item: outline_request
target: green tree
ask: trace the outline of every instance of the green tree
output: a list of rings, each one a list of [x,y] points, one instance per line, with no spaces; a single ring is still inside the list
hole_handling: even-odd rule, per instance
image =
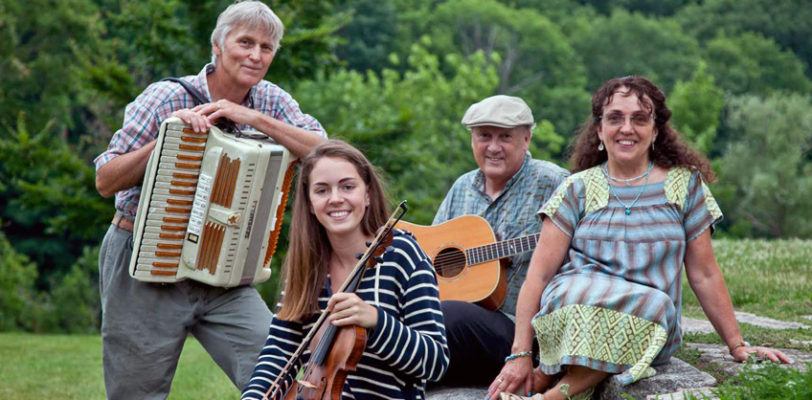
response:
[[[574,129],[583,116],[582,110],[588,109],[589,95],[584,90],[586,79],[582,62],[557,25],[544,16],[531,9],[515,9],[493,0],[454,0],[439,4],[430,17],[434,42],[433,51],[440,54],[461,53],[466,57],[479,51],[483,51],[488,60],[495,62],[499,76],[499,85],[494,94],[498,93],[519,96],[527,101],[537,119],[551,121],[558,131],[568,132]]]
[[[51,310],[56,321],[56,331],[67,333],[94,333],[98,331],[101,307],[98,286],[99,245],[92,247],[85,247],[81,255],[67,272],[55,279],[50,294],[53,306]]]
[[[14,125],[19,112],[24,112],[35,131],[50,123],[53,134],[69,135],[69,129],[82,128],[84,103],[76,85],[79,73],[75,59],[83,54],[97,52],[99,44],[98,36],[102,27],[97,18],[97,9],[90,0],[68,0],[62,1],[33,0],[29,1],[0,1],[0,98],[0,128]]]
[[[553,11],[565,10],[572,12],[579,8],[589,8],[608,16],[614,9],[618,8],[650,15],[663,16],[671,16],[686,4],[693,0],[510,0],[509,3],[518,7],[525,7],[548,11],[555,10]]]
[[[36,267],[25,255],[18,253],[7,239],[4,232],[0,229],[0,331],[16,330],[23,327],[24,315],[34,296],[34,282],[37,277]]]
[[[701,62],[692,79],[686,82],[678,81],[668,99],[668,103],[673,115],[672,120],[673,126],[698,150],[706,154],[711,150],[720,121],[720,114],[724,105],[723,98],[723,91],[714,85],[714,77],[708,74],[705,63]]]
[[[702,41],[710,40],[718,36],[719,31],[731,36],[747,32],[755,32],[774,40],[783,48],[792,50],[805,65],[805,73],[810,76],[812,65],[812,43],[809,39],[812,35],[812,8],[807,1],[787,0],[708,0],[687,5],[676,14],[675,19],[689,32]]]
[[[112,201],[102,199],[95,191],[95,173],[63,139],[53,134],[51,125],[45,126],[37,133],[30,134],[21,113],[16,128],[0,128],[0,190],[0,216],[5,222],[3,229],[16,249],[32,258],[40,269],[40,278],[45,279],[51,270],[64,270],[71,265],[84,246],[101,238],[112,215]]]
[[[393,199],[408,199],[410,204],[409,220],[420,223],[430,223],[436,209],[449,187],[460,173],[475,168],[475,163],[470,152],[470,136],[458,122],[468,105],[492,93],[497,81],[496,70],[488,65],[484,55],[480,53],[464,60],[458,55],[448,55],[443,61],[427,51],[430,41],[424,37],[419,44],[414,44],[406,61],[407,69],[402,73],[392,69],[384,69],[379,76],[371,71],[364,74],[347,70],[299,84],[294,91],[303,108],[309,110],[322,122],[331,136],[345,139],[359,147],[373,162],[385,171]],[[443,72],[446,68],[451,70],[450,75]],[[393,55],[393,65],[399,61]]]
[[[734,231],[746,232],[748,225],[757,236],[812,238],[812,225],[808,224],[812,216],[809,200],[812,196],[812,161],[810,157],[812,146],[812,98],[795,94],[788,95],[775,95],[764,99],[753,96],[743,96],[734,98],[729,101],[728,123],[738,139],[731,144],[721,160],[720,183],[732,187],[734,195],[729,203],[721,205],[734,221]]]
[[[631,11],[643,13],[647,15],[664,16],[672,16],[684,6],[692,2],[692,0],[598,0],[596,1],[588,1],[585,3],[607,3],[609,8],[622,8]]]
[[[387,66],[389,54],[396,51],[394,45],[398,32],[398,22],[396,5],[391,1],[375,0],[354,0],[347,3],[345,7],[353,12],[352,21],[341,29],[338,33],[342,38],[344,43],[336,49],[337,56],[346,63],[347,68],[359,71],[372,70],[378,72]]]
[[[687,81],[692,77],[699,63],[700,51],[697,41],[685,33],[675,21],[667,18],[652,18],[639,14],[616,9],[609,17],[598,17],[585,23],[580,23],[569,35],[574,48],[583,57],[588,79],[587,86],[592,92],[608,79],[629,75],[644,75],[668,92],[678,80]]]
[[[721,34],[705,44],[704,59],[708,61],[708,71],[715,77],[720,87],[733,94],[755,94],[763,96],[776,91],[792,91],[800,93],[808,93],[812,87],[812,82],[804,74],[804,65],[792,52],[782,50],[773,40],[754,33],[747,32],[731,37]]]

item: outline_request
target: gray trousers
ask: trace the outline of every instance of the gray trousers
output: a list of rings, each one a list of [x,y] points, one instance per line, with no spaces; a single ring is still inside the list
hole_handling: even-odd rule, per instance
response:
[[[249,381],[259,353],[266,341],[272,314],[256,290],[251,285],[227,289],[210,286],[190,280],[167,284],[141,282],[129,277],[128,268],[133,247],[132,233],[111,225],[105,236],[101,247],[99,265],[102,312],[102,333],[105,388],[109,399],[163,399],[167,397],[183,345],[189,333],[198,340],[238,389],[242,389]]]

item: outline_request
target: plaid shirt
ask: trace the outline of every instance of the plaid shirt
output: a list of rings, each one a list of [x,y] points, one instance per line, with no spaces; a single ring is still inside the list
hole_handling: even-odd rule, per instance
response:
[[[507,183],[504,189],[494,200],[486,194],[484,175],[480,169],[473,170],[459,177],[453,185],[436,213],[433,223],[435,225],[463,215],[476,215],[485,219],[490,225],[499,241],[528,235],[540,232],[541,222],[536,213],[546,202],[558,186],[569,174],[566,170],[550,162],[532,159],[528,152],[520,169]],[[500,310],[505,314],[514,315],[519,290],[524,280],[530,260],[532,252],[515,255],[511,260],[511,264],[508,275],[508,292],[505,302]]]
[[[123,125],[113,136],[107,150],[98,156],[94,161],[97,171],[104,165],[116,157],[136,150],[157,138],[160,126],[174,111],[195,106],[194,100],[182,86],[174,82],[160,81],[150,85],[132,102],[126,106]],[[317,132],[326,137],[326,133],[319,122],[310,115],[302,113],[296,101],[285,91],[269,81],[261,80],[258,84],[252,87],[242,105],[261,112],[276,119],[306,130]],[[138,205],[141,189],[140,185],[116,193],[115,204],[116,210],[130,220],[134,220]],[[189,82],[209,100],[211,99],[206,76],[215,70],[214,64],[207,64],[198,75],[182,78]],[[241,129],[251,129],[246,125],[237,125]]]

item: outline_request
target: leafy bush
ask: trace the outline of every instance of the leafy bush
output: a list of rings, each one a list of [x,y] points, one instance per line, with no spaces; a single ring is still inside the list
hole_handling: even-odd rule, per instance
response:
[[[36,266],[24,255],[17,253],[6,238],[4,233],[0,230],[0,331],[16,330],[21,328],[26,309],[33,297],[33,285],[37,275]]]
[[[85,247],[82,255],[64,276],[55,284],[51,294],[53,305],[52,311],[58,324],[58,332],[73,333],[94,333],[98,331],[100,311],[100,299],[98,287],[98,269],[99,247]]]

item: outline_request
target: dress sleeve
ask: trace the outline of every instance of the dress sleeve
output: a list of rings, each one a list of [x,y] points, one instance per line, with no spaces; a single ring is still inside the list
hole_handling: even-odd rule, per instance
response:
[[[297,323],[279,319],[274,316],[270,325],[268,338],[258,357],[257,363],[249,383],[243,390],[241,399],[262,399],[303,340],[304,334],[302,325]],[[293,379],[293,374],[289,374],[281,384],[280,397],[290,385]],[[293,367],[294,374],[305,360],[300,359]]]
[[[399,316],[385,311],[378,305],[378,322],[368,341],[368,351],[378,356],[394,369],[414,378],[436,381],[443,376],[448,365],[449,353],[436,280],[429,259],[410,235],[397,236],[393,246],[395,250],[384,255],[384,263],[393,262],[401,266],[397,269],[406,273],[398,278],[401,289],[398,301],[400,308]]]
[[[715,225],[724,217],[716,201],[707,186],[702,180],[699,172],[693,172],[689,181],[687,195],[684,208],[683,223],[686,234],[686,240],[690,241],[701,235],[706,229],[711,228],[712,234]]]
[[[582,203],[582,196],[578,194],[583,186],[574,176],[570,176],[561,183],[547,202],[541,208],[538,212],[540,218],[549,217],[558,228],[568,236],[572,238],[577,224],[581,217]]]

